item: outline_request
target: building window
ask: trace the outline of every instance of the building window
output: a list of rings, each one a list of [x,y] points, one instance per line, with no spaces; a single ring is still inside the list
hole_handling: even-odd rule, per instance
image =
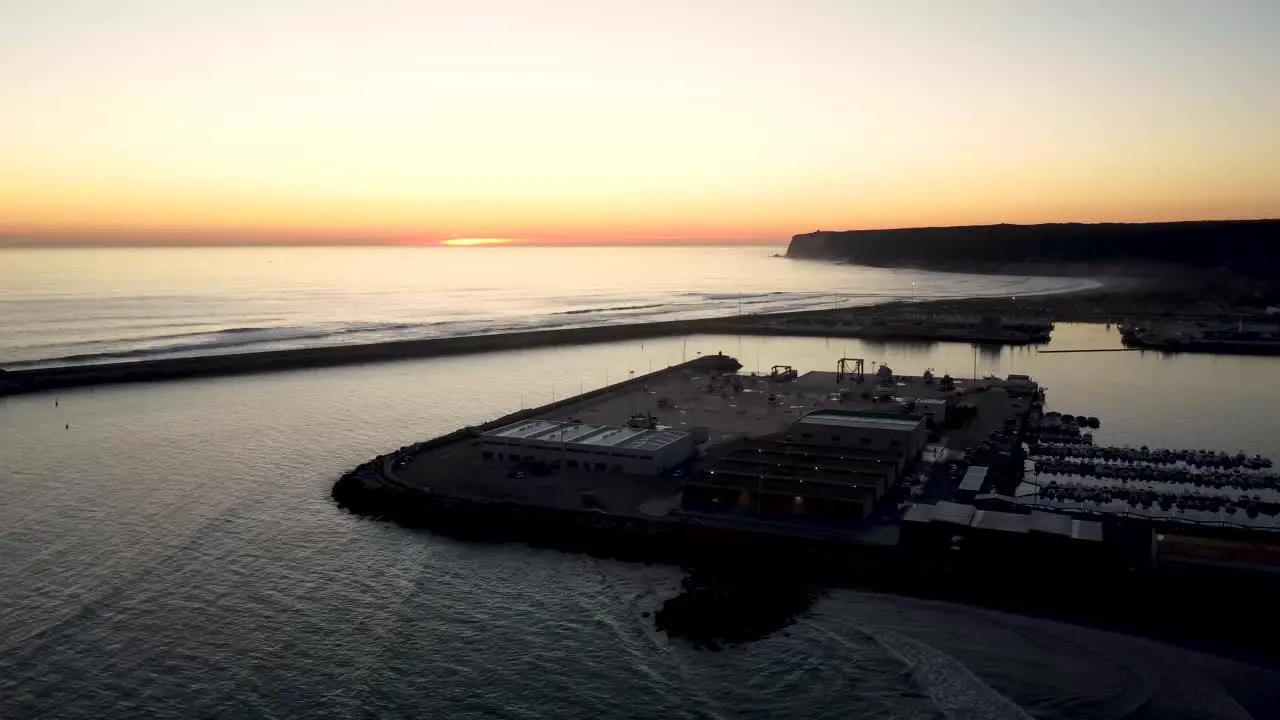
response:
[[[492,451],[482,451],[482,459],[492,459],[494,455]]]
[[[841,438],[837,435],[833,435],[831,436],[830,437],[831,441],[835,442],[839,442]]]
[[[866,437],[862,437],[861,439],[860,437],[860,442],[865,445],[869,445],[871,441],[870,438]]]
[[[598,471],[604,471],[608,468],[605,463],[595,463],[594,468]]]
[[[890,446],[893,447],[901,447],[902,445],[902,441],[898,440],[891,440],[890,442]]]
[[[804,433],[800,436],[805,439],[811,439],[813,438],[813,434],[811,433]]]
[[[612,466],[613,471],[617,472],[621,472],[622,470],[622,466],[617,464],[616,464]]]
[[[577,460],[567,460],[566,465],[569,468],[577,468],[579,464]]]

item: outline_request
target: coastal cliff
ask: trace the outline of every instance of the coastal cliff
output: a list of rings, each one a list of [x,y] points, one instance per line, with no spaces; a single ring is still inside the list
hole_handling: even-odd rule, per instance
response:
[[[1248,220],[1157,223],[998,225],[811,232],[792,237],[786,257],[839,260],[863,265],[963,272],[1002,272],[1016,266],[1028,274],[1089,274],[1100,269],[1169,268],[1223,269],[1251,276],[1280,277],[1280,220]]]

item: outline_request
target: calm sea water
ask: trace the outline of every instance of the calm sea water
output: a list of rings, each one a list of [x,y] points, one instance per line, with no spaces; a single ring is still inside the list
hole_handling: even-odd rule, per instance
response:
[[[1090,285],[1088,280],[961,275],[885,270],[774,258],[782,247],[479,248],[296,248],[40,250],[0,250],[0,363],[14,368],[40,361],[61,364],[434,337],[528,329],[676,319],[876,303],[890,299],[1031,294],[1060,291]]]
[[[751,644],[710,653],[657,633],[648,614],[677,592],[682,574],[673,567],[626,564],[514,545],[471,545],[352,517],[334,508],[327,493],[339,473],[379,452],[696,354],[721,351],[738,356],[751,369],[784,362],[802,369],[832,369],[841,355],[889,363],[897,372],[1030,373],[1047,385],[1054,408],[1103,418],[1100,442],[1226,448],[1280,455],[1271,409],[1280,402],[1275,359],[1141,354],[1039,355],[1029,349],[982,353],[958,344],[875,344],[846,340],[697,336],[239,377],[87,389],[0,401],[0,718],[360,717],[519,718],[1209,718],[1274,717],[1280,704],[1277,673],[1144,640],[971,608],[842,590],[829,593],[791,629]],[[1114,347],[1116,334],[1099,326],[1066,326],[1056,332],[1056,347]]]

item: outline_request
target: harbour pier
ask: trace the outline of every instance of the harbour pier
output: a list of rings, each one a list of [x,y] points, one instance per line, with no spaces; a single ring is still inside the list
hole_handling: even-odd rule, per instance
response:
[[[1257,647],[1256,624],[1280,596],[1280,576],[1241,563],[1240,546],[1280,545],[1266,527],[1244,528],[1248,540],[1200,524],[1164,543],[1152,518],[1024,499],[1029,467],[1033,475],[1045,432],[1070,433],[1045,421],[1044,392],[1026,376],[965,381],[945,376],[901,376],[883,365],[842,357],[834,370],[800,373],[780,364],[766,374],[741,374],[736,359],[715,354],[406,447],[362,464],[339,479],[331,493],[338,504],[357,514],[472,540],[519,542],[628,560],[677,564],[700,576],[733,577],[753,588],[766,576],[814,586],[844,585],[1035,613],[1166,637],[1180,633],[1233,647]],[[710,618],[682,617],[673,609],[663,621],[709,641]],[[782,593],[777,605],[794,611],[794,594]],[[1096,418],[1079,418],[1087,430],[1100,424]],[[1180,598],[1176,609],[1163,600],[1172,594]],[[692,601],[677,608],[713,607]],[[1208,555],[1203,541],[1218,542]]]

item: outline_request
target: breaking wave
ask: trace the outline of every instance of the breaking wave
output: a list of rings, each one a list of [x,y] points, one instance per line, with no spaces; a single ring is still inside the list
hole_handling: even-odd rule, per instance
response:
[[[912,298],[929,299],[1065,292],[1097,285],[1079,278],[1014,278],[917,273],[805,263],[784,266],[787,276],[780,281],[756,267],[708,277],[706,290],[662,286],[662,273],[651,268],[642,284],[587,277],[583,288],[549,294],[538,284],[476,288],[473,280],[436,292],[381,289],[377,283],[356,288],[318,286],[302,292],[264,283],[244,289],[212,288],[209,295],[138,293],[0,297],[0,316],[5,316],[9,342],[0,351],[0,363],[11,369],[70,364],[102,363],[461,336],[468,335],[730,316],[740,313],[761,314],[861,306]],[[713,267],[724,255],[712,253],[704,260]],[[782,281],[795,289],[769,289]]]

